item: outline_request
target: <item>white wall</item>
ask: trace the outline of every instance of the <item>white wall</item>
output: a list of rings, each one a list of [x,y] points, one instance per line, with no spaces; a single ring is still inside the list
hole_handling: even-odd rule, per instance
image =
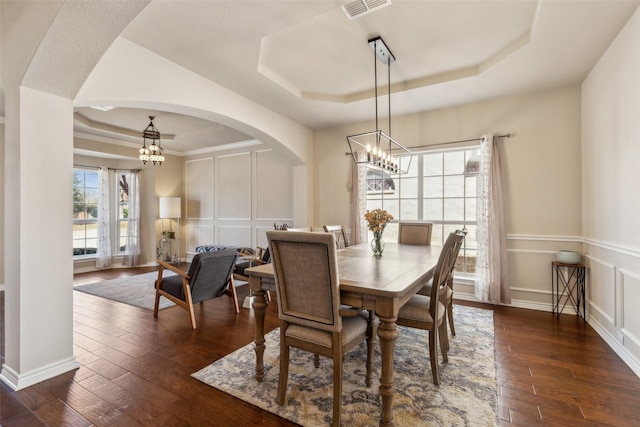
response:
[[[510,274],[513,305],[551,311],[551,263],[559,249],[581,249],[580,90],[578,86],[512,97],[392,118],[393,137],[409,147],[479,137],[486,133],[512,133],[513,137],[502,141]],[[350,200],[347,185],[351,159],[344,154],[348,149],[345,136],[373,129],[374,123],[362,123],[315,132],[314,137],[315,223],[341,223],[350,228]],[[473,287],[459,284],[455,286],[458,296],[473,296]]]
[[[588,269],[588,305],[589,322],[627,362],[640,376],[640,311],[636,308],[640,297],[640,223],[638,219],[640,208],[638,185],[640,181],[640,70],[640,10],[636,12],[584,81],[582,87],[582,198],[584,248]]]
[[[266,231],[272,229],[274,223],[281,224],[285,222],[292,226],[294,215],[294,167],[274,150],[258,146],[250,150],[236,150],[185,159],[185,187],[186,207],[185,224],[186,250],[188,255],[192,256],[199,245],[219,244],[252,247],[267,247]]]

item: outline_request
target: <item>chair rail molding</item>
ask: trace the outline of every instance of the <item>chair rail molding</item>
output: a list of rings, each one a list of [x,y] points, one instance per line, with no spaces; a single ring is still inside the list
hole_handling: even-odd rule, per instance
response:
[[[640,257],[640,248],[637,248],[626,246],[616,244],[597,240],[594,239],[584,238],[582,243],[589,245],[612,251],[618,253],[635,257]]]
[[[583,243],[583,238],[579,236],[570,236],[548,235],[540,235],[518,234],[507,234],[506,240],[538,241],[564,242]]]
[[[636,247],[627,246],[579,236],[540,235],[518,234],[507,234],[507,240],[522,241],[560,242],[575,243],[580,243],[608,250],[618,253],[640,258],[640,248]],[[520,251],[518,250],[512,249],[509,251]]]
[[[543,250],[521,249],[507,249],[507,253],[518,253],[523,254],[544,255],[554,255],[558,252],[554,250]]]

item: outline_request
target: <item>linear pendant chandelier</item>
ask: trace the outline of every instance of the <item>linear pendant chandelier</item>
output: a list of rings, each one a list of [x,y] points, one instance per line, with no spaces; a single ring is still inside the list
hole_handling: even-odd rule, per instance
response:
[[[390,77],[390,63],[396,60],[380,36],[367,41],[374,53],[374,79],[375,101],[375,117],[376,131],[347,136],[347,140],[352,157],[355,164],[365,164],[371,168],[385,171],[391,174],[407,174],[413,154],[411,151],[396,141],[391,136],[391,100]],[[388,134],[379,129],[378,111],[377,58],[384,64],[387,64],[388,76]],[[402,161],[398,160],[402,156]]]

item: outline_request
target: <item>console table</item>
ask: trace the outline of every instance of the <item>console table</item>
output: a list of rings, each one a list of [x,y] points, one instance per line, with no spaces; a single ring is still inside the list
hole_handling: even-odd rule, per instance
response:
[[[586,268],[584,264],[570,264],[557,261],[552,261],[552,309],[558,318],[568,302],[573,306],[577,315],[586,320],[586,283],[585,278],[586,272]]]

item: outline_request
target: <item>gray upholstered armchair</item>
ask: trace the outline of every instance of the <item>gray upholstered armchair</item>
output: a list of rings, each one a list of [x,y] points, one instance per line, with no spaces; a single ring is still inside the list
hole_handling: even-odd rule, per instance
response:
[[[198,253],[193,259],[188,273],[175,266],[162,261],[158,261],[160,267],[156,287],[156,294],[154,310],[154,317],[158,317],[159,298],[163,296],[189,312],[192,328],[196,330],[196,324],[193,304],[222,296],[222,295],[229,292],[235,305],[235,311],[239,314],[239,307],[232,274],[234,269],[238,253],[234,250]],[[163,278],[164,268],[172,271],[177,274]]]

